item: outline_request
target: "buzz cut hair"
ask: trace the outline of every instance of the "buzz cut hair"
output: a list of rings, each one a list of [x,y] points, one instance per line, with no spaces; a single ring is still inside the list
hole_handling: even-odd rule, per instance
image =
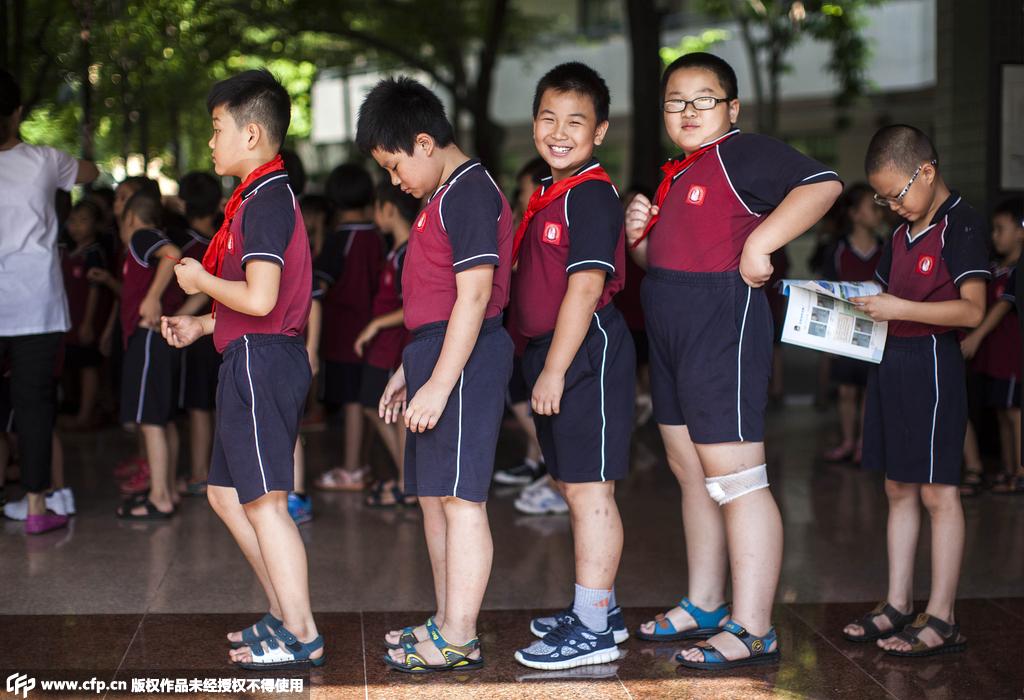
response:
[[[132,212],[145,225],[158,228],[162,225],[163,215],[163,206],[159,197],[154,197],[150,192],[141,190],[132,195],[125,205],[123,216],[127,216],[128,212]]]
[[[922,131],[914,126],[903,124],[894,124],[883,127],[877,131],[870,141],[865,158],[865,172],[869,176],[884,169],[893,168],[910,176],[917,168],[926,163],[932,163],[938,168],[939,156],[930,138]]]
[[[533,102],[533,117],[537,118],[543,94],[550,89],[559,94],[568,93],[575,93],[590,98],[595,111],[597,124],[608,121],[610,105],[610,93],[606,83],[599,73],[589,66],[580,62],[567,62],[554,67],[543,76],[537,84]]]
[[[357,125],[356,144],[360,151],[369,156],[376,149],[391,153],[403,152],[412,156],[418,134],[427,134],[442,148],[454,143],[454,131],[441,101],[435,93],[414,79],[404,76],[382,79],[370,90],[359,110]]]
[[[214,84],[208,93],[207,102],[208,111],[212,114],[215,108],[223,106],[240,128],[251,123],[259,124],[267,133],[269,141],[278,149],[283,145],[290,122],[291,101],[287,92],[281,83],[266,68],[254,70],[248,70]]]

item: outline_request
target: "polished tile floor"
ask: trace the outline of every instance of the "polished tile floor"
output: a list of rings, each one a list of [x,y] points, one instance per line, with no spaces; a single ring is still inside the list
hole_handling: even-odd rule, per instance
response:
[[[367,511],[356,494],[316,494],[314,521],[302,528],[310,559],[313,604],[330,653],[329,663],[313,673],[304,695],[282,694],[278,697],[369,697],[746,698],[775,697],[848,698],[1024,698],[1024,497],[984,495],[965,502],[968,538],[957,613],[970,646],[965,654],[914,661],[891,659],[870,646],[847,644],[838,633],[842,625],[884,594],[885,506],[880,477],[848,467],[822,464],[815,456],[833,439],[834,413],[799,404],[772,410],[768,436],[770,477],[786,523],[785,556],[775,616],[785,656],[780,667],[711,676],[679,670],[672,659],[676,647],[629,641],[617,663],[562,673],[539,673],[517,666],[510,653],[530,640],[527,623],[533,611],[565,606],[572,590],[571,538],[566,517],[521,517],[513,509],[514,491],[494,490],[489,507],[496,554],[480,627],[488,663],[480,672],[414,679],[383,669],[380,640],[385,630],[419,621],[432,604],[429,570],[417,511]],[[241,677],[227,666],[223,632],[251,623],[265,603],[230,537],[202,499],[187,499],[174,521],[151,525],[121,523],[112,516],[117,499],[111,468],[134,448],[131,435],[112,429],[93,434],[65,436],[68,479],[78,499],[78,513],[67,530],[27,539],[17,522],[0,522],[0,675],[35,673],[41,678]],[[627,536],[617,590],[631,628],[672,604],[686,590],[678,492],[662,458],[656,430],[647,426],[636,434],[632,474],[617,491]],[[335,462],[341,446],[336,429],[305,435],[311,475]],[[505,430],[499,449],[499,466],[513,464],[522,449],[514,431]],[[915,594],[927,596],[927,526],[923,530]],[[127,691],[105,697],[143,697]],[[245,697],[275,697],[258,691]]]

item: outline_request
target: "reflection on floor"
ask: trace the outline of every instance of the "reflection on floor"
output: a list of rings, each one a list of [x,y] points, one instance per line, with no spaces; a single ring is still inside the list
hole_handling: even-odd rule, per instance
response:
[[[848,466],[823,465],[816,457],[831,438],[833,417],[809,407],[789,407],[771,413],[768,438],[770,478],[786,524],[786,548],[776,618],[785,657],[780,667],[713,676],[678,670],[672,658],[676,648],[630,641],[618,663],[564,673],[540,674],[518,666],[510,654],[530,639],[527,626],[532,610],[562,608],[571,596],[572,562],[568,520],[562,516],[520,517],[511,506],[515,491],[494,490],[489,507],[496,554],[480,627],[488,665],[477,673],[413,679],[385,671],[379,660],[383,631],[422,620],[432,603],[429,569],[417,510],[369,511],[357,494],[315,494],[315,521],[302,527],[310,558],[313,605],[329,648],[330,662],[312,675],[312,697],[691,697],[1024,698],[1024,498],[987,495],[965,501],[968,541],[957,613],[970,646],[965,654],[914,661],[889,658],[870,646],[848,644],[838,635],[843,623],[863,612],[885,593],[885,504],[880,477]],[[70,529],[26,539],[18,522],[0,525],[0,672],[111,679],[186,674],[242,676],[227,666],[223,632],[251,623],[266,604],[230,537],[202,499],[186,499],[173,521],[153,525],[125,524],[112,517],[118,499],[111,470],[136,444],[130,435],[113,429],[94,434],[65,436],[68,478],[79,509]],[[678,491],[664,462],[656,430],[648,426],[636,434],[632,474],[617,489],[627,540],[617,590],[631,628],[673,604],[686,590]],[[305,435],[311,476],[338,461],[341,439],[333,425],[327,431]],[[499,446],[498,466],[512,465],[522,453],[516,434],[506,430]],[[923,599],[928,585],[927,557],[920,556],[914,592]],[[922,529],[921,552],[929,546],[926,526]],[[18,497],[16,485],[8,487],[8,497]]]

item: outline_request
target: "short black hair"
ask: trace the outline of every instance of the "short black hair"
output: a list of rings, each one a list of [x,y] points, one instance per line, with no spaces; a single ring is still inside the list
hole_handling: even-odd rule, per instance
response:
[[[519,170],[516,175],[517,182],[524,177],[529,176],[534,185],[540,185],[543,179],[551,175],[550,166],[539,155],[526,162]]]
[[[280,152],[292,191],[297,195],[303,194],[307,181],[307,176],[305,168],[300,156],[294,151],[290,149],[282,148]]]
[[[82,199],[71,207],[70,213],[74,213],[78,211],[87,211],[92,216],[94,223],[98,224],[102,218],[102,213],[98,204],[89,199]]]
[[[402,191],[400,187],[396,187],[389,182],[383,181],[377,186],[376,197],[379,204],[390,203],[396,207],[400,216],[409,224],[413,223],[421,208],[421,201],[412,195]]]
[[[716,77],[725,92],[725,98],[730,100],[738,98],[738,81],[734,70],[728,62],[718,56],[704,52],[696,52],[683,55],[672,62],[663,72],[661,82],[661,92],[664,96],[670,76],[678,70],[696,68],[712,72]]]
[[[1018,227],[1024,227],[1024,197],[1012,197],[1001,202],[995,207],[992,213],[993,216],[1004,214],[1009,216]]]
[[[416,135],[423,133],[430,135],[440,148],[454,143],[454,132],[441,101],[434,92],[409,77],[400,76],[382,80],[368,93],[359,111],[357,126],[356,143],[361,152],[369,156],[375,148],[392,153],[401,151],[411,155],[415,146]]]
[[[326,218],[330,218],[332,211],[332,206],[329,200],[324,196],[311,194],[301,195],[299,202],[300,206],[303,211],[310,211],[321,214]]]
[[[937,168],[939,156],[930,138],[922,131],[914,126],[903,124],[894,124],[883,127],[877,131],[870,141],[865,158],[865,172],[869,176],[888,167],[893,167],[910,175],[922,164],[934,161]]]
[[[94,201],[99,201],[104,208],[109,212],[112,208],[115,196],[114,190],[106,186],[96,186],[86,189],[84,196]]]
[[[155,198],[148,192],[141,190],[133,194],[131,198],[126,202],[124,210],[124,216],[127,216],[128,212],[133,212],[144,225],[160,228],[163,218],[163,208],[160,198]]]
[[[187,219],[197,219],[215,215],[219,210],[223,194],[220,182],[217,178],[206,172],[195,171],[186,174],[179,182],[179,196],[185,204],[185,215]]]
[[[208,93],[207,102],[208,110],[211,114],[216,107],[223,106],[241,128],[250,123],[257,123],[265,129],[272,144],[279,149],[283,143],[289,126],[291,102],[288,93],[279,81],[266,69],[245,71],[214,84]]]
[[[8,70],[0,68],[0,117],[10,117],[18,107],[22,106],[21,91],[18,82]]]
[[[854,226],[849,214],[861,206],[866,198],[873,197],[875,193],[873,188],[865,182],[855,182],[847,186],[835,203],[834,221],[838,234],[843,237],[850,235],[853,231]]]
[[[363,166],[355,163],[347,163],[338,166],[333,169],[325,182],[324,193],[334,207],[341,211],[360,210],[372,205],[374,201],[374,183],[371,176]]]
[[[543,76],[537,84],[533,102],[533,117],[537,116],[544,93],[549,90],[561,93],[573,92],[591,98],[598,124],[607,121],[609,117],[610,95],[607,85],[602,77],[592,68],[580,62],[567,62],[554,67]]]
[[[142,192],[159,201],[161,200],[161,194],[158,182],[145,176],[128,176],[117,187],[126,186],[132,187],[133,195]]]

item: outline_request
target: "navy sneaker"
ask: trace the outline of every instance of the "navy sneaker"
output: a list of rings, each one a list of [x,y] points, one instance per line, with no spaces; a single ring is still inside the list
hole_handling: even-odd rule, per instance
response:
[[[535,618],[531,621],[530,630],[537,638],[542,638],[553,629],[570,618],[576,619],[571,606],[553,616]],[[626,641],[630,635],[626,627],[621,607],[616,606],[608,612],[608,624],[613,633],[615,643],[620,644]]]
[[[313,519],[312,502],[308,495],[302,496],[295,492],[289,492],[287,499],[287,506],[289,514],[295,523],[299,525],[309,522]]]
[[[528,647],[515,652],[515,659],[525,666],[541,670],[560,670],[574,668],[581,666],[604,664],[617,660],[621,654],[615,642],[611,628],[603,632],[594,632],[583,625],[575,615],[569,614],[561,623],[545,636]]]

